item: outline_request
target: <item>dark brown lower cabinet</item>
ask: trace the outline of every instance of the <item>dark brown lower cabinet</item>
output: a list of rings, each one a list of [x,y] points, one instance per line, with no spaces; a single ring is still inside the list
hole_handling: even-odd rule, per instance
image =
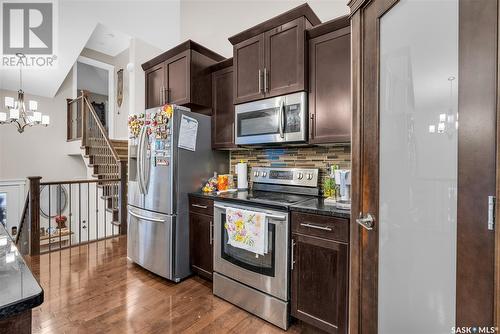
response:
[[[292,233],[292,243],[293,257],[291,295],[291,313],[293,317],[329,333],[347,333],[348,282],[348,244],[304,234]]]
[[[192,271],[197,274],[211,280],[213,271],[213,216],[196,212],[196,210],[191,209],[189,214],[190,242],[190,262]],[[208,206],[205,204],[199,204],[196,200],[190,199],[190,207],[194,204],[197,209],[201,206]]]

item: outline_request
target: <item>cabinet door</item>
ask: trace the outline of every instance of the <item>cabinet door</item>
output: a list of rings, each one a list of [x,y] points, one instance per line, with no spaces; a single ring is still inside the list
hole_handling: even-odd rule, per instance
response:
[[[188,50],[166,61],[168,90],[166,94],[168,103],[181,105],[190,103],[190,51]]]
[[[233,92],[233,68],[229,67],[218,71],[212,74],[212,88],[213,92],[212,100],[213,104],[212,113],[212,148],[230,148],[235,147],[234,140],[234,115]]]
[[[264,82],[264,88],[266,91],[266,97],[276,96],[294,92],[306,89],[305,78],[305,18],[299,18],[290,22],[280,26],[265,33],[265,62],[266,76]]]
[[[264,51],[264,35],[260,33],[260,35],[253,37],[234,46],[234,104],[260,99],[264,97],[263,86]]]
[[[347,244],[339,243],[319,238],[296,234],[292,234],[293,253],[292,282],[291,292],[292,296],[291,305],[292,316],[330,333],[347,333],[347,298],[348,248]]]
[[[190,216],[190,260],[193,271],[194,271],[203,276],[211,279],[213,270],[213,217],[207,215],[192,213],[191,211]]]
[[[165,82],[164,83],[165,73],[165,68],[163,62],[151,68],[145,72],[145,99],[146,109],[157,107],[163,104],[164,100]]]
[[[350,142],[351,131],[350,88],[350,27],[317,37],[309,41],[310,81],[309,107],[310,121],[309,142],[314,144],[325,143],[341,143]]]

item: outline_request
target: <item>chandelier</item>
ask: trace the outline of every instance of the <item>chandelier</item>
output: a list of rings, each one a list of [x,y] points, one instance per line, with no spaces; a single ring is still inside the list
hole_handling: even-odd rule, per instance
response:
[[[38,102],[30,99],[28,106],[26,106],[24,98],[24,92],[22,89],[22,69],[24,54],[19,53],[15,55],[19,58],[19,68],[20,88],[18,91],[17,99],[10,97],[5,97],[5,106],[8,112],[0,112],[0,124],[11,124],[15,126],[19,133],[23,133],[25,128],[29,126],[39,125],[48,126],[50,122],[50,117],[47,115],[42,115],[42,113],[37,111],[38,107]]]

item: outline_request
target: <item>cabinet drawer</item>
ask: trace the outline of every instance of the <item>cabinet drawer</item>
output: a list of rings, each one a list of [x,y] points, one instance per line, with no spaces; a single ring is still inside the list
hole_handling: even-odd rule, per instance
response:
[[[199,213],[211,216],[213,216],[213,200],[211,199],[202,198],[191,196],[190,195],[189,202],[189,210],[192,212]]]
[[[292,212],[292,232],[306,235],[319,237],[331,240],[335,240],[343,242],[349,242],[349,220],[335,217],[304,213]]]

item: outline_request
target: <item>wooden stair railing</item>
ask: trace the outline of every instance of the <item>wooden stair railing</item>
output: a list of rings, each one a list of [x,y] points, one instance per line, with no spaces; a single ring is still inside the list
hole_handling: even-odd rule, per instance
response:
[[[100,180],[120,179],[120,184],[114,183],[98,184],[102,189],[103,197],[109,201],[111,205],[109,210],[113,215],[115,224],[120,225],[121,234],[126,234],[127,224],[126,225],[127,215],[126,211],[127,179],[128,143],[124,141],[113,140],[109,139],[107,131],[102,124],[100,120],[88,98],[89,93],[83,90],[80,96],[74,100],[68,100],[68,140],[81,139],[81,147],[85,152],[85,156],[89,162],[89,166],[93,171],[92,176]],[[81,122],[81,126],[72,126],[74,120]]]
[[[29,211],[29,193],[26,197],[25,203],[23,209],[15,242],[17,247],[19,251],[23,256],[30,254],[30,244],[29,240],[30,232],[29,227],[30,229],[29,218],[30,220]]]
[[[115,224],[116,218],[114,207],[116,202],[107,197],[102,195],[102,190],[107,189],[111,185],[116,185],[121,193],[121,178],[58,181],[42,182],[40,177],[29,177],[29,191],[15,243],[23,256],[31,256],[113,237],[124,233],[121,230],[122,224]],[[62,217],[66,217],[62,224],[57,220]],[[40,210],[43,204],[45,211]],[[43,197],[41,192],[45,192]]]

